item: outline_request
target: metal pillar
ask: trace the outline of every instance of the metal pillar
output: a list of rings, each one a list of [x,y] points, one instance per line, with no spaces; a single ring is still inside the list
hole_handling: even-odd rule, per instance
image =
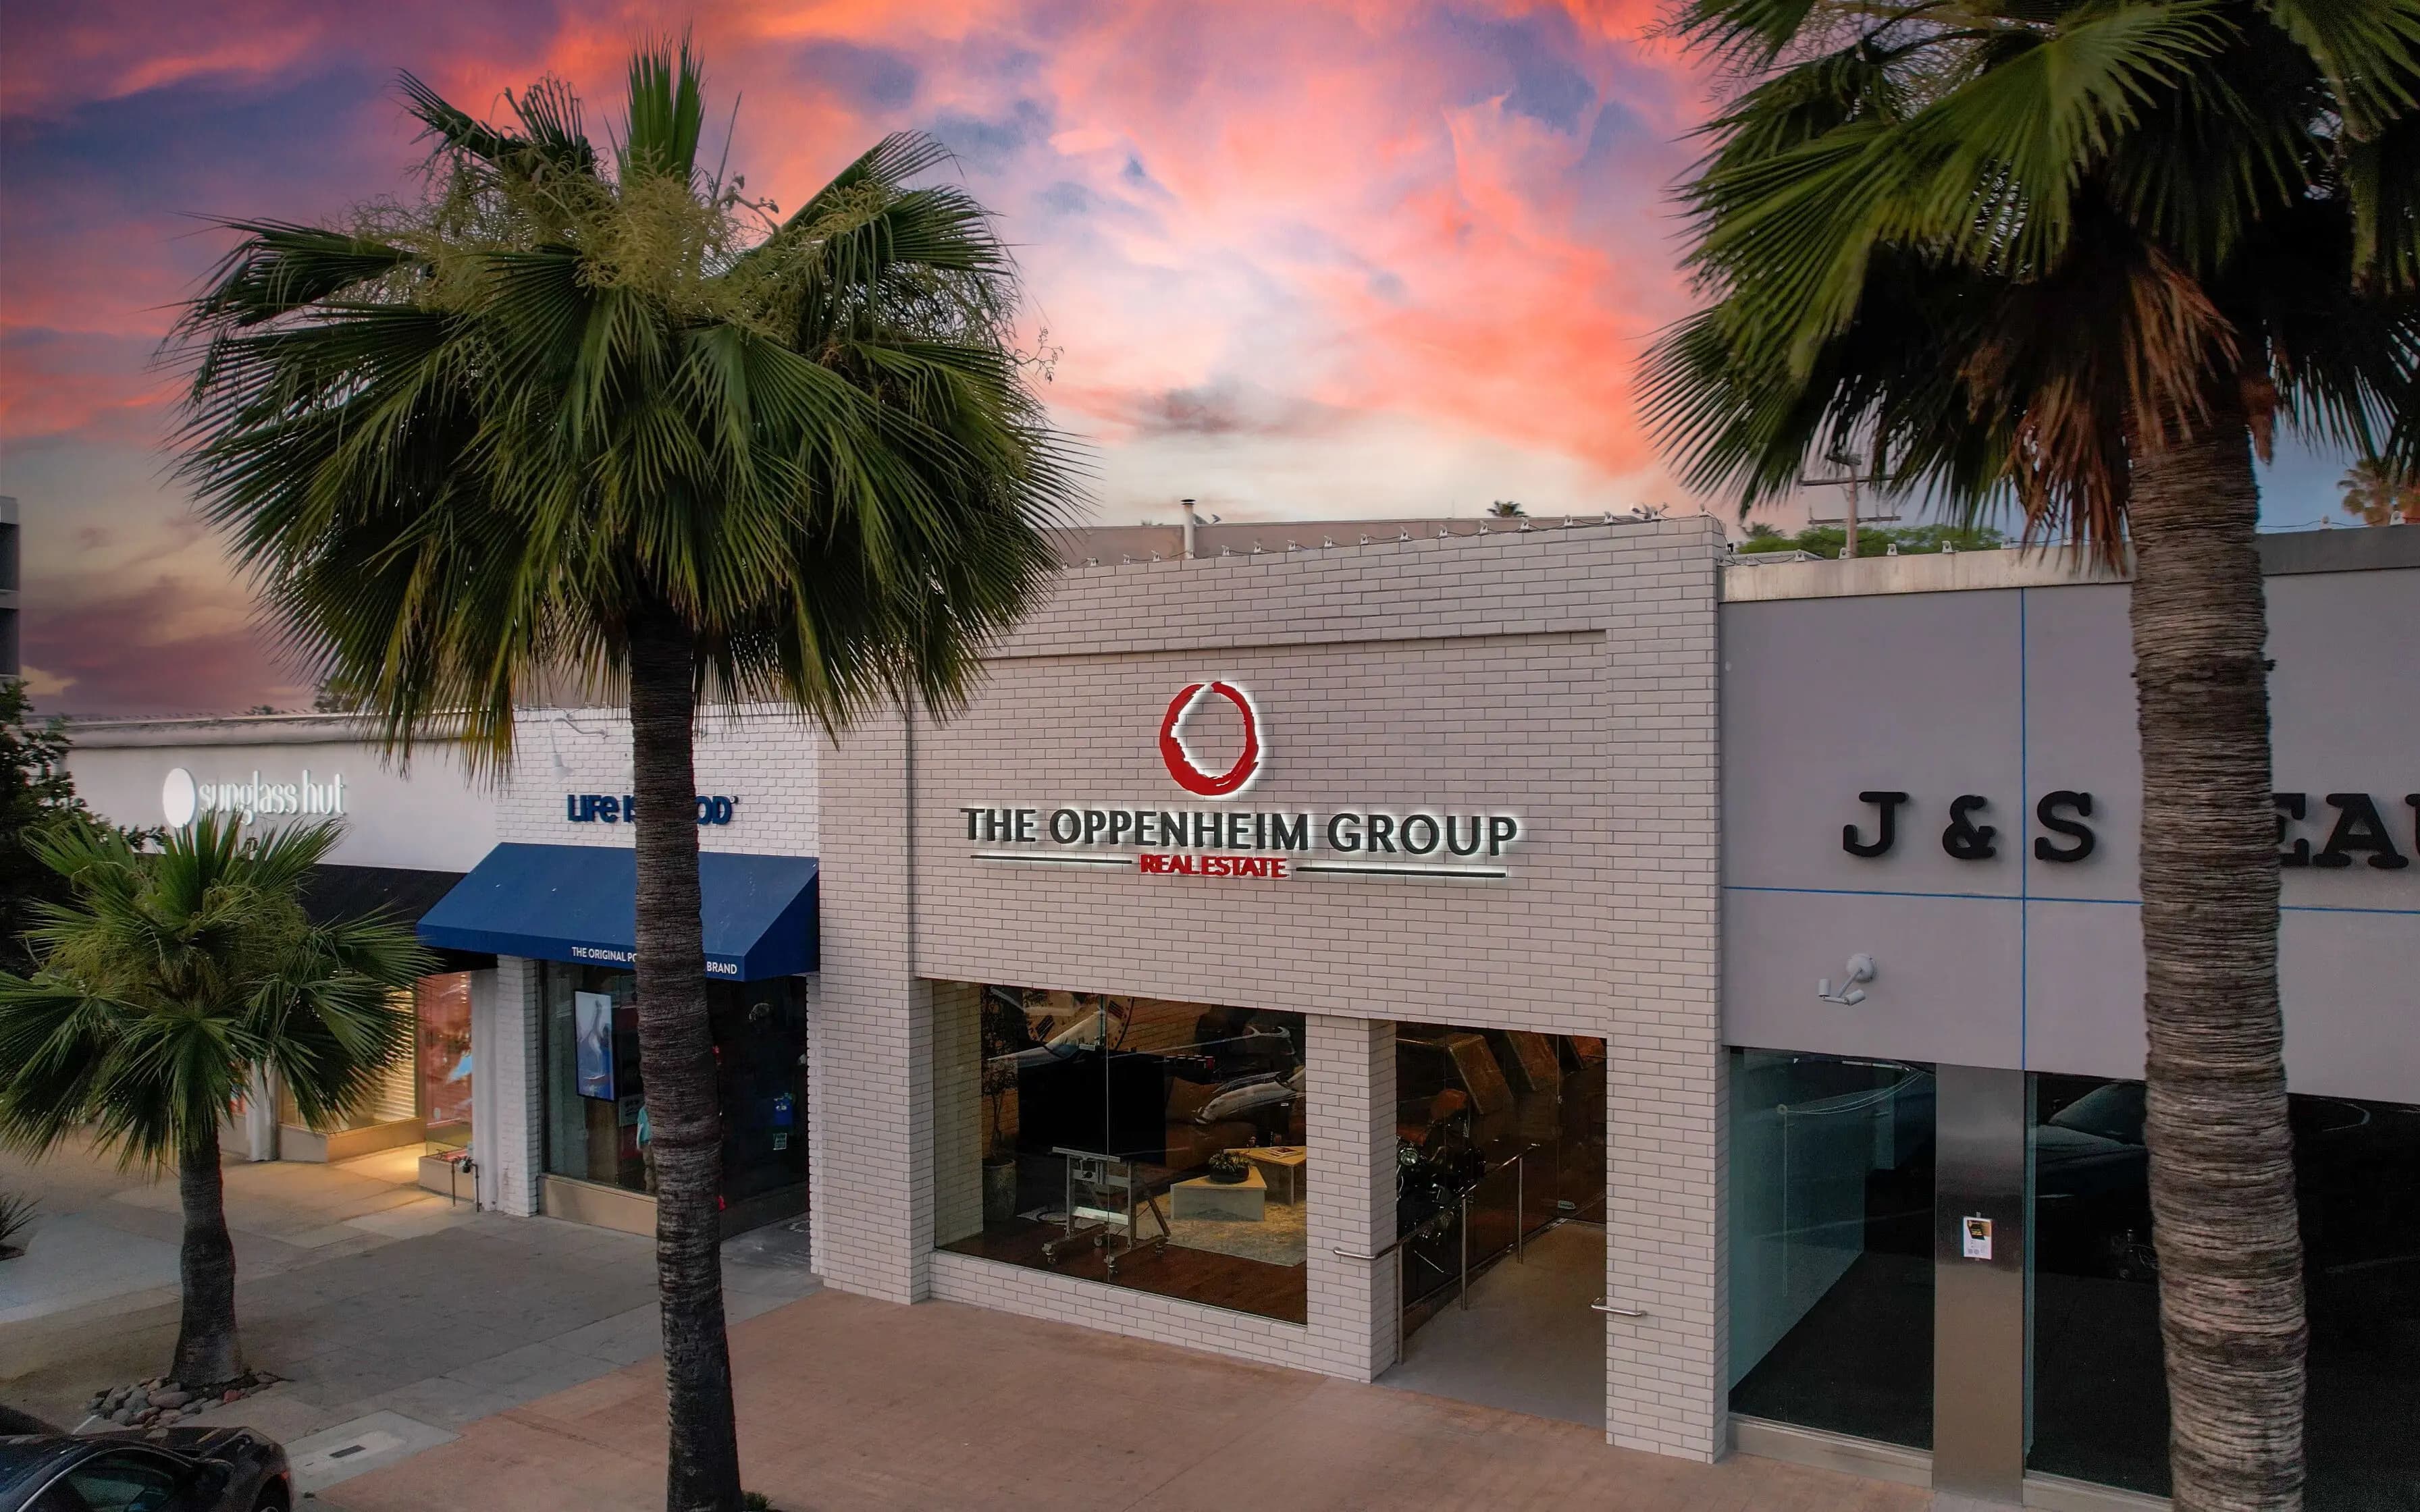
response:
[[[1940,1065],[1936,1103],[1935,1287],[1932,1482],[1936,1491],[2016,1506],[2023,1504],[2025,1437],[2026,1330],[2025,1326],[2027,1119],[2024,1073],[2021,1071]]]

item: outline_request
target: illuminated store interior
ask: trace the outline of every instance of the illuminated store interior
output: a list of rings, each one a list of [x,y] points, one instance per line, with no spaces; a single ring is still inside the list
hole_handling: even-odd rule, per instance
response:
[[[1305,1021],[1300,1013],[987,985],[980,989],[981,1076],[941,1060],[939,1098],[976,1099],[982,1196],[936,1237],[949,1250],[1298,1323],[1307,1311]]]
[[[646,1072],[639,1041],[635,972],[549,962],[541,966],[545,1105],[544,1168],[551,1178],[653,1197],[655,1175],[644,1095]],[[799,979],[784,977],[749,982],[708,981],[706,995],[722,1128],[721,1198],[725,1231],[735,1232],[804,1211],[807,1180],[805,1003]]]

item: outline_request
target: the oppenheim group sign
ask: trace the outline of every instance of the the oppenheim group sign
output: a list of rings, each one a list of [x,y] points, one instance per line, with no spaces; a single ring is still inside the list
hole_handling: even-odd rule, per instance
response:
[[[1514,813],[1375,805],[1331,810],[1176,807],[1068,802],[1049,805],[967,805],[957,809],[975,859],[993,862],[1132,870],[1150,876],[1284,880],[1302,875],[1386,875],[1481,880],[1507,876],[1505,858],[1526,833]],[[1245,794],[1269,764],[1265,721],[1247,689],[1223,680],[1187,685],[1171,698],[1159,726],[1158,751],[1171,779],[1187,793],[1216,799]],[[1186,717],[1210,698],[1230,703],[1242,720],[1241,749],[1224,765],[1203,763],[1184,740]]]

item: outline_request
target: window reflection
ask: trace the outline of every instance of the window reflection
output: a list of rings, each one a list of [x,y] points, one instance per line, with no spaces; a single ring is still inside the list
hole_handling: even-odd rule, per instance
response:
[[[458,1148],[469,1142],[474,1070],[472,1050],[472,977],[468,971],[422,977],[414,985],[415,1049],[420,1111],[429,1141]]]
[[[1397,1236],[1401,1243],[1404,1335],[1407,1339],[1520,1242],[1566,1223],[1603,1227],[1606,1180],[1605,1050],[1600,1039],[1402,1022],[1396,1036]]]
[[[1730,1189],[1731,1411],[1744,1415],[1915,1447],[1930,1447],[1931,1433],[1935,1079],[1928,1065],[1734,1049],[1731,1069]]]
[[[549,962],[544,966],[546,1093],[546,1168],[550,1174],[653,1195],[655,1180],[639,1034],[635,973]],[[767,1207],[740,1216],[757,1223],[797,1209],[807,1177],[805,1002],[797,979],[779,978],[748,982],[708,981],[706,997],[722,1131],[721,1196],[728,1213],[751,1198],[767,1198]]]
[[[2033,1078],[2032,1340],[2035,1385],[2031,1469],[2156,1494],[2165,1494],[2167,1414],[2143,1134],[2143,1084],[2039,1074]]]
[[[939,1237],[943,1248],[1297,1322],[1307,1316],[1306,1023],[1303,1014],[1125,996],[982,987],[969,1008],[980,1025],[979,1073],[961,1076],[951,1055],[937,1056],[940,1124],[957,1129],[954,1100],[979,1098],[980,1209],[949,1196],[959,1184],[946,1173]]]
[[[2143,1084],[2042,1074],[2034,1077],[2034,1406],[2030,1468],[2153,1494],[2167,1494],[2167,1415],[2143,1128]],[[2306,1505],[2316,1512],[2379,1512],[2413,1507],[2412,1487],[2420,1486],[2420,1107],[2312,1095],[2289,1098],[2310,1334]]]

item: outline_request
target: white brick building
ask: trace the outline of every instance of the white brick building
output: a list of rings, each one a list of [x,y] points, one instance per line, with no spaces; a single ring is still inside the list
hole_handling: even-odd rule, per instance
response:
[[[1703,1458],[1721,1453],[1718,1062],[1716,1026],[1716,527],[1699,519],[1078,570],[997,656],[976,702],[946,726],[895,721],[848,739],[827,764],[823,994],[814,1024],[815,1252],[828,1283],[901,1301],[953,1297],[1366,1380],[1395,1364],[1400,1312],[1391,1257],[1395,1237],[1397,1021],[1587,1037],[1610,1042],[1613,1211],[1604,1294],[1646,1315],[1606,1331],[1605,1365],[1614,1442]],[[1288,1323],[935,1248],[968,1156],[924,1132],[971,1091],[973,995],[960,982],[1297,1011],[1307,1017],[1307,1320]],[[1204,808],[1166,771],[1155,738],[1172,695],[1215,677],[1249,689],[1267,748],[1244,807],[1260,811],[1516,812],[1523,831],[1498,879],[1334,874],[1243,883],[976,858],[963,808]]]

